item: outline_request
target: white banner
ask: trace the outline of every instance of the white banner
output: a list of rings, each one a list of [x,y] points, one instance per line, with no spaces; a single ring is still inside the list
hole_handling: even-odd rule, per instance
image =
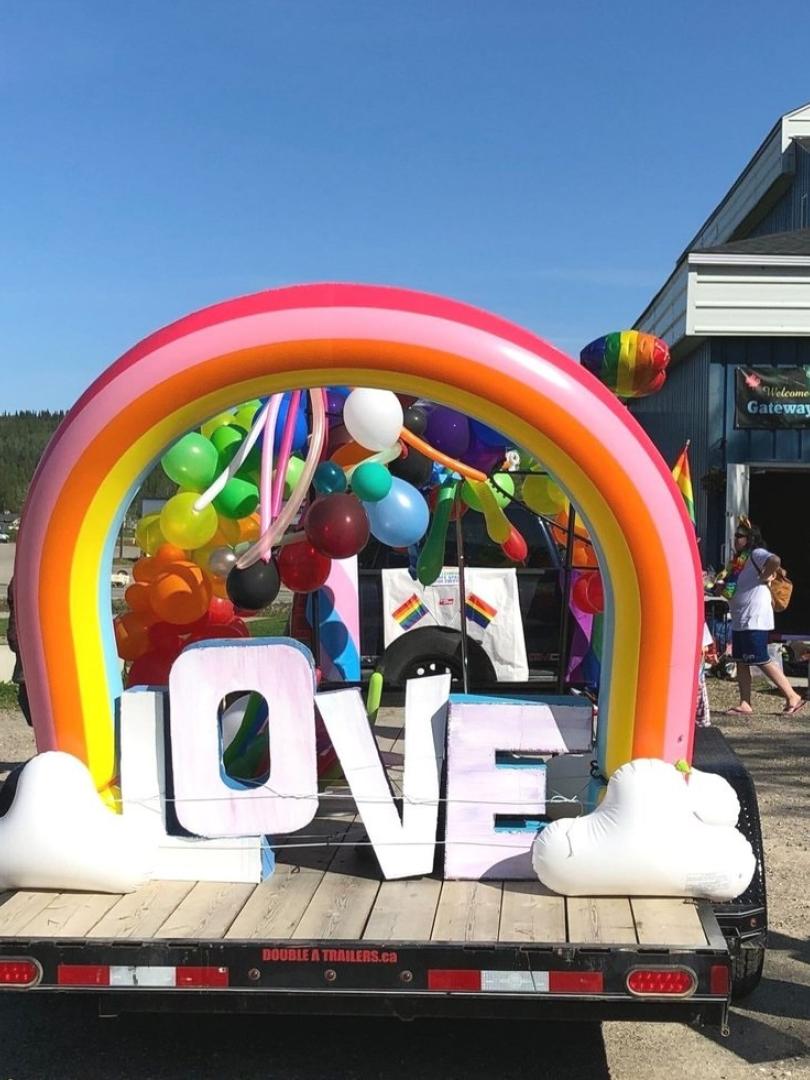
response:
[[[498,681],[528,681],[528,663],[519,601],[516,569],[465,568],[466,622],[468,635],[482,646],[492,662]],[[427,587],[412,579],[407,569],[382,570],[383,624],[385,648],[404,633],[417,627],[438,626],[460,629],[458,568],[444,568],[434,584]]]

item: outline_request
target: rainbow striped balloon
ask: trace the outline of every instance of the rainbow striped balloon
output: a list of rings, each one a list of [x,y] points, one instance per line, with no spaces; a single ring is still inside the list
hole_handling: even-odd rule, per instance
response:
[[[666,378],[666,371],[670,358],[669,348],[663,340],[653,335],[633,330],[625,330],[600,337],[584,347],[580,354],[581,364],[620,398],[633,398],[649,395],[661,390]]]

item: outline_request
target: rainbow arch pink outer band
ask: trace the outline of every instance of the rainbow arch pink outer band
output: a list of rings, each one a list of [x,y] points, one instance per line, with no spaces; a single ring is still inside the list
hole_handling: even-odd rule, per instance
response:
[[[16,570],[20,636],[39,749],[61,748],[85,760],[102,789],[115,775],[114,712],[122,688],[110,617],[109,565],[117,529],[136,487],[169,443],[216,412],[240,400],[295,387],[342,384],[376,386],[419,394],[459,408],[505,432],[544,462],[566,488],[590,528],[604,569],[607,605],[599,745],[600,764],[608,773],[632,757],[690,758],[702,613],[700,569],[693,529],[668,468],[632,416],[584,369],[541,339],[493,315],[440,297],[383,287],[326,284],[295,287],[259,293],[201,310],[151,335],[119,359],[86,392],[64,420],[37,470],[23,515]]]

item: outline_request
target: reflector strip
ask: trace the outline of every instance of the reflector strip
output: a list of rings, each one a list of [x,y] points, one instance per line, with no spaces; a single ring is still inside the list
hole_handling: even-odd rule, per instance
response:
[[[549,973],[549,993],[603,993],[603,974],[599,972],[553,971]]]
[[[724,996],[728,996],[730,985],[730,973],[729,968],[725,965],[712,965],[710,969],[710,993]]]
[[[57,985],[164,988],[227,987],[229,983],[229,973],[226,967],[208,967],[144,965],[59,965],[57,972]]]
[[[499,993],[547,993],[554,994],[577,993],[590,994],[604,992],[602,972],[584,972],[484,970],[478,971],[460,969],[452,970],[434,970],[428,972],[428,989],[433,990]]]
[[[453,990],[462,991],[481,991],[481,973],[477,970],[465,970],[439,969],[428,971],[428,990],[447,991]]]

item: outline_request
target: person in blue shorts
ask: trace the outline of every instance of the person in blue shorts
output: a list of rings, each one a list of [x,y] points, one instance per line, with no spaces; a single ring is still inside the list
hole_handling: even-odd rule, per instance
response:
[[[768,636],[775,626],[771,595],[768,585],[781,565],[780,557],[766,549],[760,530],[743,518],[734,533],[734,555],[716,583],[716,588],[728,600],[732,629],[732,657],[736,661],[740,704],[727,710],[728,714],[747,715],[752,714],[751,695],[751,665],[757,666],[785,699],[784,714],[793,715],[807,704],[786,679],[780,667],[768,654]]]

